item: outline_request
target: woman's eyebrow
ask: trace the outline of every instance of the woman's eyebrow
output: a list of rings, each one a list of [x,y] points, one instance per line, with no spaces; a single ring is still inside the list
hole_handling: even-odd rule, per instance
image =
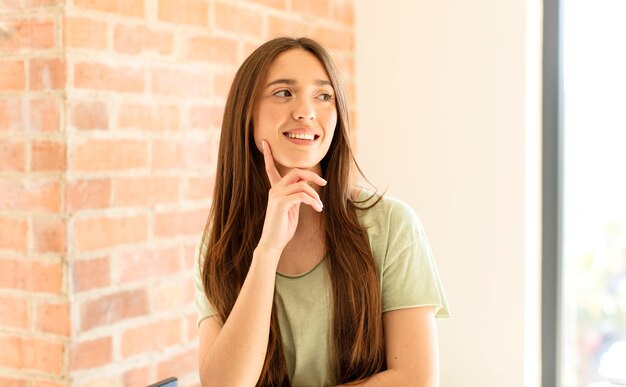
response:
[[[295,85],[296,83],[296,81],[292,79],[276,79],[276,80],[269,82],[266,86],[266,88],[272,86],[272,85],[282,83],[290,85]]]
[[[332,85],[330,81],[326,80],[316,80],[315,83],[316,85],[321,86],[328,85],[332,87]]]
[[[272,85],[281,83],[289,85],[294,85],[298,82],[292,79],[276,79],[276,80],[269,82],[266,86],[266,88],[272,86]],[[331,82],[327,80],[315,80],[314,83],[319,86],[322,86],[327,85],[332,86]]]

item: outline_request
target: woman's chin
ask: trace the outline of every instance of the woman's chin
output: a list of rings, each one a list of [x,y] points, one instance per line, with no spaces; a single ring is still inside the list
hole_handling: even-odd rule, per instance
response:
[[[314,169],[320,164],[313,162],[309,161],[297,160],[288,160],[285,162],[281,162],[277,161],[276,166],[280,169],[290,170],[293,169],[298,169],[309,170]]]

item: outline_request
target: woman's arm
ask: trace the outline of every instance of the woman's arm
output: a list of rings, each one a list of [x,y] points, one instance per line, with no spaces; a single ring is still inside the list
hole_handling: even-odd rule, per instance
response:
[[[385,332],[387,365],[388,370],[375,375],[360,384],[349,384],[345,386],[401,386],[434,387],[439,386],[439,371],[437,333],[433,308],[429,306],[390,311],[383,314]]]
[[[208,318],[202,321],[199,328],[200,352],[200,377],[203,386],[252,386],[256,385],[263,369],[268,344],[274,291],[276,270],[283,250],[294,234],[298,224],[300,204],[306,204],[321,212],[322,204],[319,195],[306,181],[310,181],[323,186],[327,182],[313,171],[293,169],[282,178],[275,166],[269,145],[263,140],[263,152],[266,170],[272,187],[268,194],[268,201],[262,235],[253,254],[252,262],[241,290],[226,322],[221,327],[216,318]]]
[[[222,326],[217,317],[204,319],[199,325],[200,377],[203,386],[216,386],[255,385],[261,373],[267,350],[274,290],[276,263],[279,257],[273,256],[257,249],[254,254],[250,268],[239,295],[227,320]]]

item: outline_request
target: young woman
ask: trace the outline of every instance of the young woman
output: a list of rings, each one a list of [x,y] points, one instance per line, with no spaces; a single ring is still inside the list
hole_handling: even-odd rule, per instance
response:
[[[402,202],[354,186],[352,169],[357,167],[350,148],[348,115],[345,92],[334,64],[322,46],[310,39],[277,38],[262,45],[247,58],[235,76],[225,107],[212,209],[196,260],[196,303],[199,310],[200,376],[204,386],[327,386],[339,384],[382,386],[438,386],[438,360],[435,318],[448,316],[446,301],[424,232],[414,212]]]

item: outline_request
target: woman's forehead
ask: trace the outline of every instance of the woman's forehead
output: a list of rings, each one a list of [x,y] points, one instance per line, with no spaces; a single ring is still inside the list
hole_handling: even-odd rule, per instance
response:
[[[270,82],[275,79],[279,78],[284,79],[292,79],[298,81],[302,81],[310,79],[315,80],[329,80],[326,70],[322,63],[315,55],[308,51],[300,48],[295,48],[284,52],[278,55],[272,62],[269,67],[266,77],[266,81]]]

